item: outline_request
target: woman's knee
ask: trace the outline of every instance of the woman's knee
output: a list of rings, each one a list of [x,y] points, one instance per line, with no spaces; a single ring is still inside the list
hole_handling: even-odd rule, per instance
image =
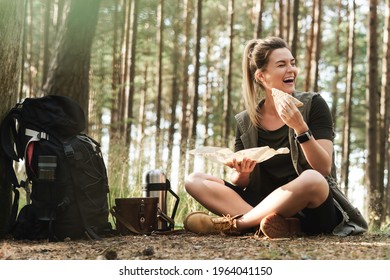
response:
[[[303,172],[302,172],[300,176],[303,181],[302,187],[303,187],[302,191],[303,191],[313,199],[312,203],[317,206],[318,206],[324,201],[325,201],[328,196],[329,192],[329,186],[324,176],[320,173],[314,170],[307,170]]]
[[[301,177],[306,181],[316,186],[327,186],[327,182],[325,178],[322,174],[317,171],[312,169],[308,169],[308,170],[303,171],[300,176]]]
[[[195,187],[198,185],[200,185],[199,182],[203,177],[204,179],[204,173],[198,172],[194,172],[187,176],[184,186],[186,191],[189,192]]]

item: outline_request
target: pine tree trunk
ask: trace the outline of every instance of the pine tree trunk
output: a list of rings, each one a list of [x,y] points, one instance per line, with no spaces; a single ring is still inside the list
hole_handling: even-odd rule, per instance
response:
[[[390,137],[389,133],[390,127],[390,38],[390,1],[386,0],[385,15],[385,25],[383,37],[382,76],[380,111],[380,143],[382,143],[379,147],[380,165],[378,169],[379,173],[378,175],[380,184],[383,184],[382,189],[386,190],[383,203],[385,207],[383,216],[388,219],[390,218],[390,184],[389,180],[390,176],[389,168],[390,156],[389,154],[390,150]],[[385,170],[388,170],[387,174],[388,178],[385,178]],[[387,186],[383,185],[387,180]]]
[[[121,15],[119,12],[119,0],[115,0],[114,5],[114,9],[112,21],[114,26],[113,30],[112,51],[112,66],[111,89],[111,97],[109,137],[108,165],[108,173],[111,179],[111,174],[115,174],[115,161],[117,157],[117,148],[120,137],[120,106],[121,90],[119,90],[121,82],[121,58],[119,49],[121,37],[120,35],[123,34],[123,24],[121,24]]]
[[[46,94],[62,95],[71,97],[81,105],[85,113],[87,120],[89,109],[88,105],[89,99],[89,76],[91,49],[97,23],[100,0],[86,0],[80,1],[76,0],[72,0],[69,8],[69,12],[62,30],[58,45],[48,74],[48,78],[45,84],[44,90]]]
[[[284,12],[284,5],[283,0],[279,0],[278,3],[279,10],[278,23],[278,36],[282,38],[284,38],[284,28],[283,30],[285,17]]]
[[[312,91],[317,92],[318,92],[318,73],[319,61],[321,49],[321,32],[322,10],[322,0],[316,0],[315,12],[314,31],[314,41],[312,59],[311,64],[312,64],[311,68],[310,81],[312,89]]]
[[[2,121],[9,109],[13,107],[17,101],[18,92],[20,63],[20,41],[22,32],[24,15],[24,0],[18,0],[11,1],[7,0],[0,0],[0,67],[1,71],[0,80],[0,121]],[[5,165],[5,159],[0,148],[0,238],[5,236],[10,216],[12,194],[11,193],[11,183],[7,175]]]
[[[208,132],[210,128],[210,118],[212,111],[211,104],[211,100],[212,88],[211,90],[212,81],[210,81],[210,67],[212,67],[211,57],[212,53],[211,49],[213,45],[209,42],[213,39],[207,39],[207,43],[206,60],[205,62],[206,66],[206,80],[205,85],[206,91],[203,96],[204,128],[205,132],[203,136],[203,146],[207,146],[210,144],[209,139],[210,136]],[[212,30],[208,29],[207,28],[206,37],[206,38],[210,38],[212,36],[210,31]]]
[[[189,149],[194,149],[197,137],[198,112],[199,96],[199,87],[200,65],[200,52],[201,42],[202,20],[202,0],[197,0],[196,20],[195,43],[195,50],[194,63],[195,67],[194,72],[194,90],[192,102],[192,108],[191,127],[189,141]],[[192,159],[189,163],[188,168],[189,172],[193,172],[193,163]]]
[[[339,91],[338,93],[339,73],[339,67],[341,54],[340,47],[340,38],[342,18],[341,16],[342,6],[342,0],[338,0],[338,6],[337,27],[335,37],[335,56],[336,62],[334,66],[334,77],[332,85],[332,94],[333,92],[332,101],[332,106],[331,111],[332,117],[334,124],[334,128],[336,131],[337,124],[336,119],[337,121],[337,117],[338,111],[337,112],[338,105]]]
[[[131,35],[130,42],[131,40],[130,51],[130,58],[129,75],[128,79],[129,83],[129,92],[127,108],[127,115],[126,113],[127,118],[126,137],[125,136],[126,142],[126,147],[130,149],[132,126],[134,117],[133,110],[134,105],[135,85],[135,77],[136,55],[137,51],[136,48],[137,44],[138,22],[138,10],[139,0],[133,0],[131,6],[131,20],[132,18],[131,27]]]
[[[126,141],[127,121],[127,110],[129,91],[129,74],[130,46],[131,18],[131,1],[124,1],[122,9],[123,17],[123,27],[121,37],[121,60],[119,92],[118,105],[118,111],[119,133],[120,145],[125,146]]]
[[[311,24],[307,41],[306,54],[305,77],[304,87],[304,91],[310,91],[311,87],[311,81],[312,61],[312,57],[314,45],[315,35],[314,37],[315,29],[315,18],[316,4],[316,0],[312,0],[312,10],[311,15],[312,21],[311,19]]]
[[[350,9],[349,33],[348,40],[348,46],[347,81],[347,85],[344,106],[344,119],[342,139],[342,153],[341,176],[341,184],[344,190],[344,192],[348,197],[349,181],[348,179],[349,175],[349,170],[350,162],[349,158],[350,154],[350,146],[351,124],[352,97],[353,89],[353,83],[354,73],[353,69],[355,53],[354,54],[355,38],[355,17],[356,5],[354,0]]]
[[[291,45],[291,51],[293,56],[296,57],[297,55],[297,48],[299,33],[298,35],[299,29],[298,31],[299,13],[299,0],[294,0],[293,9],[293,18],[292,37],[290,47]]]
[[[162,59],[163,53],[163,42],[164,20],[164,0],[160,0],[159,3],[157,15],[157,43],[158,49],[157,54],[158,52],[157,59],[157,79],[156,83],[157,87],[156,112],[156,119],[155,154],[156,168],[162,168],[162,164],[161,155],[162,154],[161,147],[162,147],[161,143],[163,138],[161,135],[161,125],[162,103],[162,85],[163,63]]]
[[[119,10],[119,5],[118,0],[115,0],[114,5],[115,9],[113,15],[113,19],[112,19],[114,26],[113,30],[112,51],[112,67],[111,90],[111,103],[110,114],[111,120],[109,133],[110,137],[110,143],[116,142],[119,137],[118,133],[119,115],[119,110],[118,106],[119,94],[118,87],[120,84],[120,73],[121,69],[119,51],[119,40],[118,31],[122,29],[120,26]]]
[[[189,101],[188,86],[189,78],[188,71],[188,67],[190,63],[189,50],[190,35],[191,19],[191,3],[189,0],[185,0],[183,7],[183,17],[185,21],[185,32],[183,40],[184,49],[182,59],[183,63],[182,86],[183,84],[181,96],[182,102],[182,114],[180,127],[181,127],[180,149],[179,162],[179,186],[184,186],[184,179],[186,168],[186,159],[188,143],[189,129],[188,125],[189,123],[188,109],[187,109]]]
[[[177,17],[174,19],[173,26],[174,34],[173,43],[174,49],[173,47],[171,59],[173,67],[172,74],[171,98],[170,111],[170,123],[168,131],[168,143],[167,147],[168,151],[168,157],[166,165],[166,169],[167,175],[171,174],[172,166],[172,157],[174,146],[174,138],[176,131],[175,126],[177,122],[176,110],[179,98],[179,85],[178,81],[179,73],[179,66],[177,62],[177,58],[180,57],[179,36],[180,25],[180,21]],[[177,6],[180,6],[180,1],[177,1]]]
[[[256,5],[256,9],[257,13],[256,14],[256,19],[254,32],[253,37],[256,38],[261,38],[262,34],[262,23],[263,19],[264,3],[266,1],[262,0],[258,0]]]
[[[226,84],[224,94],[224,108],[223,113],[224,125],[223,138],[224,146],[228,148],[230,140],[231,122],[231,98],[232,92],[231,94],[232,82],[232,72],[233,50],[234,26],[234,0],[230,0],[228,6],[229,6],[228,11],[228,33],[229,39],[227,61],[228,66],[226,70],[225,81]]]
[[[367,79],[366,102],[367,106],[366,123],[366,133],[367,160],[365,181],[368,192],[368,213],[370,228],[379,229],[381,224],[382,212],[383,193],[380,189],[378,182],[377,170],[378,166],[378,121],[377,112],[379,111],[378,92],[378,59],[377,28],[378,24],[377,13],[377,0],[370,0],[369,22],[367,55],[368,59],[367,72]]]
[[[50,52],[49,48],[50,28],[50,20],[52,0],[46,0],[46,4],[44,14],[44,20],[43,49],[43,53],[42,74],[42,87],[43,87],[46,81],[48,73],[49,67]]]
[[[141,90],[140,99],[140,103],[138,117],[137,140],[137,144],[138,154],[136,158],[137,165],[137,176],[136,185],[141,185],[143,178],[139,177],[143,174],[142,168],[143,170],[145,160],[146,160],[144,155],[145,125],[146,105],[149,100],[147,100],[148,85],[148,79],[149,67],[147,63],[146,63],[143,76],[143,86]]]

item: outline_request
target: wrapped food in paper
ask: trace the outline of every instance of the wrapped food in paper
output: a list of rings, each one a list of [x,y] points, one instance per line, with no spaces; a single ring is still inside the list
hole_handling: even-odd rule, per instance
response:
[[[275,105],[279,105],[282,99],[290,100],[298,107],[304,106],[303,105],[303,103],[291,95],[283,91],[279,90],[275,88],[272,88],[272,95],[274,99]]]
[[[280,148],[276,150],[266,146],[248,149],[241,150],[237,152],[233,152],[228,148],[217,147],[211,146],[205,146],[189,151],[190,154],[195,155],[199,155],[204,157],[214,162],[229,165],[235,157],[238,162],[242,161],[244,157],[254,160],[258,163],[269,159],[274,156],[280,154],[285,154],[289,153],[289,148]]]

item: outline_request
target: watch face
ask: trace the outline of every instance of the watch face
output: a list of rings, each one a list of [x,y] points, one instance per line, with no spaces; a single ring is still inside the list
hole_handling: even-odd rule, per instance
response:
[[[308,136],[305,134],[303,135],[301,135],[297,137],[297,138],[300,143],[305,142],[309,140]]]
[[[310,131],[308,131],[296,137],[296,140],[300,143],[302,144],[303,143],[307,141],[311,138],[312,135]]]

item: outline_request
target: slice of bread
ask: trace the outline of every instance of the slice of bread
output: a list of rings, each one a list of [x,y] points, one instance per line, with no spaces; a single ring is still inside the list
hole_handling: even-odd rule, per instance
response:
[[[292,100],[294,104],[298,107],[299,107],[303,106],[303,103],[294,97],[292,95],[280,90],[276,89],[277,88],[272,88],[272,95],[274,99],[275,105],[278,105],[282,99],[286,98]]]

